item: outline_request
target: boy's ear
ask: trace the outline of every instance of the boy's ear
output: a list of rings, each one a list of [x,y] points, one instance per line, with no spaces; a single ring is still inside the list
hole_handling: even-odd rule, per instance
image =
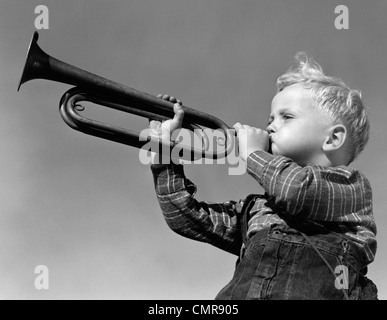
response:
[[[329,129],[328,137],[327,135],[326,139],[323,145],[323,150],[326,152],[333,151],[338,149],[343,145],[346,140],[347,130],[345,126],[341,124],[338,124],[333,126]]]

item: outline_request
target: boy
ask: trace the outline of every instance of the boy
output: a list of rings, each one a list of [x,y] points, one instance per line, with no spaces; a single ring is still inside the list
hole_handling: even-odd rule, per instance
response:
[[[152,168],[158,200],[166,221],[171,229],[186,237],[208,243],[239,256],[233,278],[219,293],[217,299],[376,299],[376,286],[365,277],[366,266],[373,261],[376,251],[376,228],[372,210],[372,191],[369,182],[361,172],[348,166],[363,149],[368,140],[369,126],[366,111],[359,92],[348,88],[341,80],[326,76],[319,65],[304,54],[297,54],[298,65],[277,79],[278,92],[273,99],[267,129],[263,130],[238,123],[234,125],[238,139],[239,157],[247,163],[247,171],[264,189],[265,195],[253,194],[238,202],[212,203],[197,201],[194,197],[196,186],[184,176],[183,165],[167,164],[153,164]],[[152,120],[150,124],[151,134],[170,140],[171,132],[180,128],[184,114],[180,101],[168,96],[159,96],[174,102],[175,117],[161,124]]]

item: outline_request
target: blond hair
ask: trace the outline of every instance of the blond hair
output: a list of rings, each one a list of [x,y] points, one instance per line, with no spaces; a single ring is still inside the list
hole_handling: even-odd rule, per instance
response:
[[[363,102],[362,93],[358,90],[350,89],[341,79],[325,75],[320,65],[314,60],[310,58],[303,52],[298,52],[295,57],[297,64],[277,79],[277,90],[280,91],[293,84],[299,83],[311,91],[312,95],[315,99],[315,106],[326,112],[335,124],[342,124],[347,128],[349,140],[348,147],[349,163],[353,161],[364,148],[369,139],[369,132],[370,126],[367,114],[367,109]]]

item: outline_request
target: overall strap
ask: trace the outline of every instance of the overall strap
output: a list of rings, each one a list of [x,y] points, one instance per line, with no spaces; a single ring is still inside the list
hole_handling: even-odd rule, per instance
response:
[[[241,212],[241,225],[242,239],[245,246],[247,243],[248,221],[249,223],[249,213],[255,203],[256,199],[264,196],[255,194],[251,194],[249,195],[248,195],[243,204]]]

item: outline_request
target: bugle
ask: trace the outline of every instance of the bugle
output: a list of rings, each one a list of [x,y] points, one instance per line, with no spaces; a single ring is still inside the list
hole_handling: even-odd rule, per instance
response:
[[[80,115],[80,101],[86,101],[106,107],[133,114],[153,120],[163,121],[174,116],[173,103],[161,99],[157,97],[123,85],[81,69],[52,57],[43,51],[37,43],[39,36],[38,32],[34,32],[27,53],[26,61],[18,87],[18,91],[23,83],[35,79],[44,79],[64,83],[75,86],[64,94],[60,100],[59,109],[63,119],[71,128],[90,135],[139,148],[150,142],[162,148],[166,146],[169,151],[178,143],[171,141],[166,141],[150,136],[140,138],[140,134],[135,131],[110,125],[102,122],[86,118]],[[216,117],[183,105],[184,115],[183,127],[191,129],[200,127],[221,130],[224,136],[221,151],[207,150],[209,145],[204,144],[201,149],[190,146],[179,145],[179,149],[195,158],[203,157],[215,159],[225,157],[232,151],[235,137],[230,127]]]

